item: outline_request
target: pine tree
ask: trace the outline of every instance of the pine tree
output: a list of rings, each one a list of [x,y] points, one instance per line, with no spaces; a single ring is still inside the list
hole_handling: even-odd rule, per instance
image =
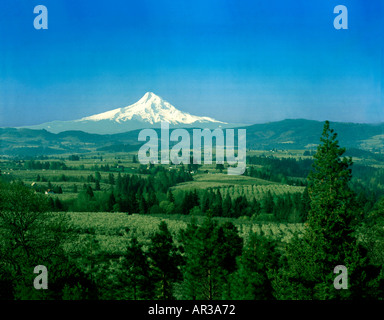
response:
[[[251,204],[252,214],[259,215],[261,211],[261,204],[257,201],[255,197],[254,197]]]
[[[137,201],[139,205],[139,213],[143,214],[147,214],[148,212],[148,204],[144,196],[140,193],[139,193],[135,196],[137,197]]]
[[[108,182],[110,185],[114,185],[115,183],[115,179],[113,173],[109,173],[108,178]]]
[[[376,279],[377,280],[376,291],[376,297],[383,299],[384,295],[384,227],[384,197],[381,197],[373,207],[371,211],[367,215],[362,226],[359,230],[362,235],[362,240],[368,250],[368,256],[371,263],[375,266],[381,269],[381,277]]]
[[[86,191],[86,193],[89,198],[89,199],[94,198],[94,194],[91,186],[87,186]]]
[[[308,192],[310,199],[310,210],[308,214],[307,226],[303,238],[295,237],[287,247],[287,267],[276,278],[274,282],[277,297],[281,299],[339,299],[362,298],[369,295],[368,282],[375,277],[375,271],[368,269],[366,250],[358,244],[355,233],[357,226],[361,219],[361,215],[356,209],[354,202],[355,197],[348,184],[351,178],[351,172],[352,158],[340,158],[346,150],[338,145],[337,134],[331,129],[328,120],[324,126],[320,144],[314,157],[313,171],[308,175]],[[335,290],[333,282],[335,278],[334,268],[339,265],[344,265],[348,271],[348,290]]]
[[[229,275],[236,269],[236,257],[241,254],[242,240],[239,236],[236,227],[231,223],[226,223],[220,226],[215,221],[208,217],[206,218],[201,226],[197,226],[195,222],[191,223],[186,230],[181,232],[181,240],[184,246],[186,263],[183,269],[184,278],[183,287],[183,294],[186,299],[210,300],[221,299],[230,295]]]
[[[123,267],[123,271],[119,277],[121,287],[126,290],[128,299],[136,300],[145,299],[154,299],[154,286],[151,280],[148,260],[146,254],[143,252],[142,247],[139,243],[135,235],[130,241],[124,258]]]
[[[263,209],[264,213],[269,213],[269,214],[273,212],[274,205],[274,200],[272,195],[269,189],[264,199],[263,200]]]
[[[108,202],[107,205],[108,211],[112,212],[114,209],[115,203],[116,205],[116,200],[114,195],[113,192],[111,192],[108,198]]]
[[[337,135],[330,127],[328,120],[324,126],[321,142],[314,157],[314,170],[310,172],[308,179],[309,183],[308,187],[308,191],[311,202],[310,204],[311,208],[308,217],[308,224],[309,228],[318,235],[324,238],[330,244],[337,244],[339,239],[343,239],[347,242],[353,241],[352,233],[357,221],[358,217],[354,211],[354,192],[349,188],[348,183],[352,177],[351,172],[352,158],[339,158],[345,153],[345,148],[340,148],[336,139]],[[340,248],[330,246],[327,251],[332,250],[336,255]]]
[[[168,201],[173,203],[174,201],[175,203],[175,199],[171,189],[169,189],[168,194],[167,198],[168,196]]]
[[[201,269],[199,263],[200,263],[199,259],[196,259],[200,252],[200,247],[198,243],[197,233],[199,228],[194,217],[191,221],[188,225],[186,229],[180,231],[180,239],[183,244],[183,252],[186,259],[186,263],[182,267],[183,278],[184,278],[182,285],[183,291],[183,298],[188,299],[196,300],[200,295],[200,282],[201,280],[199,276]]]
[[[243,246],[243,239],[238,235],[238,231],[235,225],[231,222],[226,222],[217,227],[214,234],[214,243],[217,243],[214,247],[214,255],[217,265],[218,270],[220,270],[220,282],[222,282],[222,298],[230,298],[232,289],[231,287],[230,276],[237,269],[236,258],[241,254]]]
[[[148,251],[148,256],[150,260],[151,271],[153,279],[156,285],[156,297],[161,300],[169,300],[174,299],[173,290],[173,284],[182,280],[182,275],[179,267],[182,263],[182,258],[175,244],[174,244],[172,236],[168,229],[166,222],[162,221],[159,225],[159,231],[152,236]]]
[[[189,191],[185,192],[184,197],[181,204],[181,211],[184,215],[188,214],[191,209],[192,209],[191,202],[191,195]]]
[[[223,217],[232,217],[233,213],[232,206],[232,200],[228,192],[227,194],[223,201]]]
[[[219,191],[218,189],[216,194],[214,194],[214,198],[213,207],[212,205],[213,216],[217,217],[221,217],[223,214],[222,202],[222,198],[220,190]]]
[[[191,200],[193,205],[193,207],[198,206],[199,206],[199,197],[196,189],[195,188],[192,194]]]
[[[204,190],[201,200],[201,210],[204,214],[209,208],[210,201],[209,199],[209,195],[207,190]]]
[[[301,222],[306,222],[307,218],[308,218],[308,213],[310,209],[310,200],[308,192],[308,187],[305,187],[301,197],[301,202],[299,208],[300,223]]]
[[[239,300],[269,300],[274,299],[271,281],[269,278],[268,271],[278,265],[278,260],[279,256],[276,249],[276,245],[275,241],[271,240],[264,236],[252,233],[249,238],[248,242],[244,247],[242,255],[239,257],[238,262],[239,268],[233,275],[231,278],[232,286],[232,293],[231,298]]]

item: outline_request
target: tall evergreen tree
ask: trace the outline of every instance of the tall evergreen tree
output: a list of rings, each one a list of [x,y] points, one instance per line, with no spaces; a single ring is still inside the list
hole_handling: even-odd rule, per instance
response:
[[[279,255],[276,249],[276,243],[264,236],[252,232],[247,243],[244,247],[242,255],[238,259],[239,268],[233,275],[231,278],[232,286],[232,293],[231,298],[239,300],[269,300],[274,299],[271,281],[268,275],[269,270],[276,267],[278,263],[278,259]]]
[[[308,213],[310,209],[310,200],[308,191],[308,187],[305,187],[301,197],[301,202],[299,208],[300,223],[301,222],[306,222],[306,221],[308,217]]]
[[[269,213],[269,214],[273,212],[274,205],[274,200],[272,195],[269,189],[266,195],[263,200],[263,209],[264,213]]]
[[[99,180],[96,180],[95,185],[95,189],[96,191],[100,191],[101,190],[100,185],[100,184]]]
[[[219,191],[218,189],[216,194],[214,194],[213,207],[212,205],[213,216],[220,217],[223,215],[222,198],[220,190]]]
[[[189,224],[185,231],[181,231],[181,239],[184,246],[186,263],[183,268],[184,272],[183,292],[185,299],[214,300],[223,298],[230,296],[229,276],[236,268],[236,257],[241,254],[242,244],[242,240],[239,236],[236,227],[231,223],[227,223],[220,226],[215,221],[210,218],[206,218],[201,226],[197,226],[196,223]]]
[[[223,201],[223,217],[231,217],[233,215],[232,204],[232,200],[228,192],[227,194]]]
[[[169,202],[173,202],[171,203],[175,202],[175,199],[171,189],[169,189],[168,192],[167,197]]]
[[[326,120],[321,138],[321,142],[314,157],[313,171],[308,176],[308,190],[311,208],[308,214],[307,226],[302,238],[297,237],[287,246],[287,266],[274,281],[276,294],[279,299],[338,299],[363,298],[369,295],[369,282],[377,275],[372,269],[368,268],[366,250],[358,243],[355,232],[361,217],[354,204],[354,194],[348,186],[351,176],[352,159],[343,157],[345,150],[338,145],[337,134],[330,128],[330,124]],[[348,271],[348,290],[337,290],[334,286],[334,268],[339,265],[344,265]]]
[[[116,200],[114,195],[113,192],[111,192],[108,197],[107,207],[108,211],[112,212],[116,203]]]
[[[174,299],[173,290],[173,284],[182,280],[182,275],[179,267],[183,261],[178,249],[174,243],[172,236],[168,229],[166,222],[162,221],[159,225],[159,231],[152,236],[148,251],[148,256],[150,259],[150,264],[152,271],[152,276],[156,286],[156,298],[163,300],[169,300]]]
[[[149,299],[154,299],[154,286],[151,280],[148,260],[146,254],[143,252],[142,247],[139,243],[135,235],[130,241],[124,258],[123,267],[123,271],[119,277],[120,283],[126,291],[126,298],[134,300]]]
[[[115,179],[113,173],[109,173],[108,178],[108,183],[112,185],[116,184],[115,183]]]
[[[380,197],[382,198],[373,206],[372,210],[368,213],[360,230],[361,237],[363,242],[368,249],[368,256],[371,263],[377,267],[381,268],[381,278],[377,279],[377,287],[382,289],[378,293],[377,291],[377,296],[383,298],[384,280],[384,197]]]
[[[86,188],[86,193],[89,198],[93,198],[94,196],[94,194],[91,186],[88,185]]]
[[[255,197],[254,197],[251,204],[251,214],[259,215],[261,211],[261,206],[260,202],[257,201]]]

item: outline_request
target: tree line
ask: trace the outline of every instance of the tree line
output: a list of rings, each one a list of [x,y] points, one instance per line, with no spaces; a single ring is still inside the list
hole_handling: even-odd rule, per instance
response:
[[[201,190],[177,191],[177,197],[175,197],[171,187],[181,182],[188,181],[192,178],[190,174],[182,169],[170,172],[161,167],[156,167],[156,173],[147,177],[126,174],[124,175],[118,174],[116,180],[113,175],[109,176],[110,182],[114,184],[112,189],[100,192],[100,184],[97,179],[93,188],[90,184],[84,184],[76,199],[61,201],[57,198],[49,200],[53,211],[121,212],[147,214],[154,213],[196,215],[209,215],[213,217],[220,217],[237,218],[243,216],[256,218],[263,214],[268,214],[268,220],[280,222],[305,222],[309,206],[309,201],[307,189],[302,192],[273,195],[269,190],[261,200],[249,199],[244,195],[232,196],[228,193],[223,197],[220,190],[210,188]],[[52,189],[57,191],[57,186]]]

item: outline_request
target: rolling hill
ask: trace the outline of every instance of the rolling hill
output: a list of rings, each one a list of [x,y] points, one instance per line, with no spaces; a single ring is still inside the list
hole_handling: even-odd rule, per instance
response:
[[[111,134],[93,134],[80,131],[67,131],[59,133],[51,133],[44,129],[38,130],[19,128],[0,128],[0,150],[2,155],[21,156],[31,156],[70,153],[83,153],[91,151],[126,152],[138,150],[143,143],[138,141],[138,136],[140,129],[123,133]],[[319,141],[322,132],[323,122],[300,119],[258,124],[244,127],[247,131],[247,148],[260,150],[281,149],[287,150],[300,149],[314,150]],[[363,124],[334,122],[330,126],[336,131],[341,146],[362,150],[380,152],[384,152],[384,124]],[[160,138],[160,129],[155,129],[158,133]],[[193,129],[189,128],[190,134]]]

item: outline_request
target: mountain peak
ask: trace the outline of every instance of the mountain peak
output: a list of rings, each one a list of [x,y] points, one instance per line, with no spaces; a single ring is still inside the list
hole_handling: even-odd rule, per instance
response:
[[[157,98],[161,99],[161,97],[160,97],[154,93],[152,92],[146,92],[143,97],[144,98],[150,99],[153,98]]]
[[[140,102],[144,103],[149,101],[150,100],[163,100],[162,98],[152,92],[146,92],[144,95],[138,102]]]
[[[129,106],[122,109],[129,110],[129,109],[136,110],[140,110],[144,109],[149,110],[153,110],[156,112],[162,109],[166,109],[168,110],[173,108],[175,109],[171,104],[164,100],[160,97],[152,92],[147,92],[140,100],[132,105]]]
[[[125,107],[119,108],[71,121],[55,121],[31,127],[37,129],[43,128],[55,133],[70,130],[79,130],[91,133],[111,133],[124,132],[132,130],[153,127],[159,127],[162,122],[167,122],[173,127],[189,127],[193,126],[200,127],[219,127],[223,125],[229,125],[228,123],[222,122],[209,117],[199,116],[195,116],[179,110],[168,102],[164,100],[153,92],[146,92],[140,100],[131,105]]]
[[[171,104],[152,92],[146,92],[140,100],[133,104],[122,108],[116,109],[77,120],[78,121],[91,121],[110,120],[118,123],[122,123],[133,120],[151,124],[158,124],[163,121],[175,125],[189,125],[195,123],[205,123],[210,122],[226,124],[225,123],[208,117],[203,117],[195,116],[177,109]]]

